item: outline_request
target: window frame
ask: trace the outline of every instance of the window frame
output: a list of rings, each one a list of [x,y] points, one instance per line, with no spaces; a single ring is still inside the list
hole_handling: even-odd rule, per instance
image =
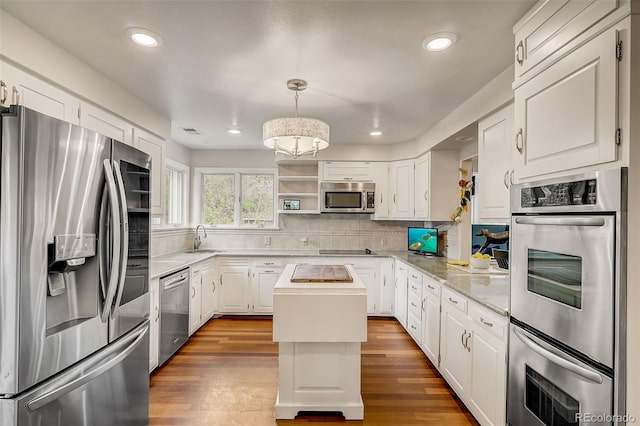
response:
[[[190,167],[182,163],[169,159],[165,159],[165,175],[163,175],[163,181],[165,178],[167,169],[171,169],[178,172],[183,173],[183,178],[181,192],[182,190],[182,198],[178,207],[181,211],[181,223],[176,224],[168,223],[168,218],[167,213],[164,209],[167,204],[163,205],[163,223],[167,227],[189,227],[189,200],[190,194],[189,190],[190,172]],[[164,188],[165,192],[165,198],[167,189],[167,188]]]
[[[277,168],[228,168],[206,167],[196,167],[193,174],[192,211],[192,216],[194,223],[202,223],[202,184],[204,175],[234,175],[234,220],[233,224],[205,224],[203,226],[220,229],[278,229],[277,192],[277,185],[278,179]],[[241,203],[242,175],[271,175],[273,178],[273,194],[272,192],[274,218],[272,226],[262,226],[258,224],[247,224],[243,225],[241,222],[242,212]]]

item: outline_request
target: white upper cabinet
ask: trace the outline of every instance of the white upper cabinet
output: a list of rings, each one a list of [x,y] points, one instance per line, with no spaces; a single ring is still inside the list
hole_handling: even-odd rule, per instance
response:
[[[80,125],[84,127],[124,143],[131,145],[133,137],[133,126],[125,120],[105,110],[87,103],[82,103],[80,107]]]
[[[431,153],[427,153],[415,160],[415,183],[414,187],[415,191],[415,202],[414,206],[415,212],[415,218],[420,219],[428,219],[429,215],[429,201],[430,193],[429,195],[430,162]]]
[[[79,109],[80,101],[75,97],[61,89],[5,62],[0,61],[2,83],[4,83],[0,95],[0,100],[3,100],[2,105],[18,104],[47,115],[74,124],[79,125]]]
[[[163,213],[164,187],[164,176],[165,172],[164,161],[165,156],[164,149],[164,141],[160,138],[152,134],[141,129],[135,128],[133,133],[134,137],[133,142],[134,146],[150,155],[152,159],[151,184],[151,212],[155,215],[160,215]]]
[[[319,163],[319,169],[321,172],[321,180],[326,181],[373,181],[372,166],[370,162],[345,162],[323,161]]]
[[[582,46],[515,90],[515,173],[520,179],[602,163],[616,160],[617,109],[617,75],[618,61],[616,56],[617,30],[610,29]]]
[[[568,50],[578,37],[603,18],[608,15],[618,7],[618,0],[601,0],[595,1],[573,0],[557,0],[555,1],[541,1],[514,27],[515,37],[515,72],[516,82],[523,77],[528,78],[527,73],[536,74],[533,70],[544,67],[535,67],[554,55],[559,56],[563,50]]]
[[[460,164],[458,151],[446,151],[434,150],[416,159],[416,168],[415,195],[416,203],[415,220],[451,221],[450,216],[459,204],[459,188],[458,183],[460,179],[459,168]]]
[[[480,222],[505,222],[509,220],[510,209],[509,202],[509,189],[514,180],[514,171],[512,167],[511,155],[513,151],[513,120],[514,108],[512,104],[478,122],[478,165],[479,171],[476,191],[478,203],[478,214]]]
[[[389,182],[389,162],[380,162],[378,163],[372,163],[372,169],[373,179],[375,183],[375,210],[374,219],[388,219],[390,216],[390,202],[392,197]]]
[[[405,160],[403,161],[396,161],[391,163],[389,168],[392,200],[390,209],[392,218],[414,218],[414,160]]]

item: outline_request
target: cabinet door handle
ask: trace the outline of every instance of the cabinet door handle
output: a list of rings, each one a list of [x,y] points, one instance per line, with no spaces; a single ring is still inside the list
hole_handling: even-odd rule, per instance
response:
[[[347,180],[351,180],[354,178],[350,177],[345,177],[342,179]]]
[[[521,155],[523,152],[523,130],[524,129],[520,128],[517,133],[515,139],[515,144],[516,148]]]
[[[215,281],[212,281],[213,293],[215,293],[216,289],[216,285]]]
[[[156,312],[155,321],[157,322],[160,318],[160,313],[159,306],[156,306],[155,308]]]
[[[192,298],[194,298],[196,293],[196,291],[195,287],[192,287]]]
[[[274,262],[263,262],[263,265],[274,265]]]
[[[503,178],[503,183],[505,187],[506,188],[508,189],[509,188],[509,184],[508,184],[507,180],[509,173],[509,171],[507,170],[504,175]]]
[[[425,303],[426,299],[424,298],[422,299],[421,308],[422,312],[425,312]]]
[[[427,287],[431,290],[435,290],[435,287],[431,286],[432,285],[427,285]]]
[[[464,348],[466,348],[465,342],[465,338],[467,333],[466,330],[465,330],[463,334],[461,336],[461,343]]]
[[[519,65],[523,65],[524,59],[524,50],[523,41],[521,40],[518,44],[516,48],[516,61],[517,61]]]
[[[448,297],[448,299],[451,303],[456,304],[460,303],[459,302],[451,297]]]
[[[393,201],[395,205],[396,202],[396,195],[394,192]]]
[[[509,180],[511,185],[515,184],[514,183],[514,169],[512,169],[510,173],[510,177]]]
[[[493,327],[493,323],[489,322],[485,320],[481,317],[480,318],[480,322],[485,325],[489,327]]]
[[[380,204],[384,203],[383,202],[383,195],[381,192],[380,197]]]
[[[5,105],[6,102],[8,97],[8,90],[6,84],[3,80],[0,80],[0,105]]]
[[[426,190],[425,189],[424,198],[427,202],[428,200],[428,191]]]
[[[472,351],[471,350],[471,349],[468,342],[470,337],[471,337],[471,333],[468,333],[464,343],[464,345],[468,352]]]
[[[263,272],[268,273],[273,273],[276,271],[272,270],[266,270]]]

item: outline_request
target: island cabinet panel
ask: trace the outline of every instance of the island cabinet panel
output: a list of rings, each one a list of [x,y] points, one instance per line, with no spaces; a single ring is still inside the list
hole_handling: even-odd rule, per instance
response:
[[[347,420],[360,420],[364,418],[364,408],[360,392],[361,342],[367,340],[367,309],[366,288],[351,265],[344,266],[353,278],[353,282],[310,282],[300,283],[290,281],[296,265],[291,264],[286,266],[274,289],[273,340],[279,343],[279,369],[278,392],[275,405],[275,419],[293,419],[301,411],[340,411]]]

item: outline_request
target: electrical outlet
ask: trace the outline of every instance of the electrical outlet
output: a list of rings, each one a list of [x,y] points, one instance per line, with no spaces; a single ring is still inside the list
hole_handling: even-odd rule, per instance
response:
[[[385,238],[381,238],[380,243],[381,246],[386,246],[387,244],[387,239]]]
[[[271,237],[269,236],[264,236],[264,245],[267,246],[271,245]]]

